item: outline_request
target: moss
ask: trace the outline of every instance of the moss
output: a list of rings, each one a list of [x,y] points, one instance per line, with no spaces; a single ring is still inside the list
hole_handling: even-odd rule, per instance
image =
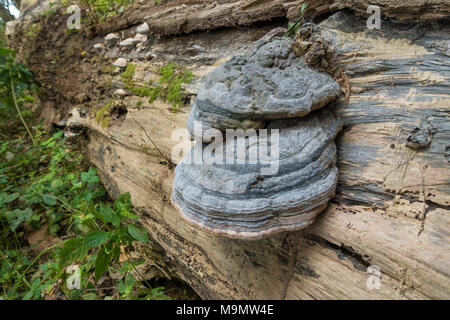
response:
[[[106,74],[111,74],[115,72],[116,68],[114,65],[108,64],[104,64],[106,65],[102,65],[99,70],[100,70],[101,73]]]
[[[152,91],[150,96],[149,97],[149,101],[150,103],[154,102],[157,98],[161,96],[161,92],[162,90],[160,86],[155,86],[157,87],[152,88]]]
[[[136,95],[140,96],[141,97],[147,97],[151,96],[152,92],[152,88],[142,87],[137,86],[129,87],[127,86],[128,89]]]
[[[191,71],[188,70],[181,66],[173,64],[169,64],[164,66],[159,69],[160,76],[159,81],[159,85],[153,88],[152,96],[151,94],[150,98],[150,102],[152,102],[158,98],[166,102],[170,103],[173,107],[172,111],[176,112],[183,106],[186,95],[182,88],[182,84],[187,84],[191,82],[194,77]]]
[[[136,69],[136,64],[131,63],[129,64],[128,64],[126,69],[121,75],[122,78],[125,83],[131,82]]]
[[[109,112],[111,109],[115,104],[115,102],[114,101],[110,101],[99,110],[97,111],[96,116],[96,122],[100,124],[103,128],[105,128],[109,127],[110,118],[109,113]]]
[[[42,28],[42,27],[39,23],[36,23],[32,24],[26,33],[25,36],[31,38],[36,38],[39,34]]]
[[[111,117],[107,116],[103,118],[100,123],[103,128],[105,128],[109,127],[110,118]]]
[[[107,88],[112,88],[113,86],[113,79],[111,78],[110,77],[106,83],[105,83],[104,87]]]
[[[173,112],[177,112],[184,104],[186,98],[186,94],[182,88],[182,84],[190,83],[194,77],[192,72],[181,66],[170,63],[158,69],[160,76],[157,85],[152,87],[151,84],[149,87],[136,85],[132,79],[136,69],[136,65],[131,63],[130,63],[121,75],[123,81],[128,89],[137,96],[144,97],[148,97],[150,103],[154,102],[158,98],[171,104]]]

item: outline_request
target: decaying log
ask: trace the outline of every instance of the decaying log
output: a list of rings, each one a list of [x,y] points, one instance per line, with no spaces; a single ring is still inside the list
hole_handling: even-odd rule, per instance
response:
[[[413,25],[400,31],[394,24],[383,31],[369,31],[364,28],[365,21],[338,12],[324,22],[321,27],[344,53],[342,63],[350,79],[351,94],[348,106],[343,97],[332,109],[347,125],[337,141],[340,175],[337,196],[327,211],[321,214],[317,222],[302,233],[288,233],[257,241],[233,240],[208,234],[186,225],[170,203],[173,174],[146,136],[133,120],[137,118],[164,154],[169,154],[175,142],[170,140],[172,129],[185,127],[187,113],[167,114],[164,105],[155,105],[150,109],[130,110],[124,121],[105,130],[92,120],[74,117],[74,121],[92,129],[88,146],[91,160],[99,169],[112,194],[129,191],[142,214],[142,221],[171,262],[174,272],[189,283],[203,298],[358,298],[379,299],[449,298],[449,236],[450,168],[448,155],[450,130],[448,107],[450,107],[448,53],[445,37],[447,26],[440,30],[428,30],[419,40]],[[408,138],[417,130],[430,130],[432,138],[430,145],[416,148],[408,147]],[[371,290],[367,285],[369,265],[381,270],[381,287]]]
[[[366,0],[336,0],[333,6],[334,9],[341,9],[348,8],[362,16],[366,16],[370,15],[367,11],[368,7],[372,5],[376,5],[380,7],[383,16],[400,20],[435,20],[447,18],[450,14],[450,7],[447,0],[412,0],[406,1],[400,0],[380,0],[376,1]]]
[[[202,298],[321,299],[327,298],[352,299],[407,299],[450,298],[450,223],[450,150],[449,91],[450,81],[448,25],[440,23],[437,30],[423,25],[382,23],[382,30],[366,30],[366,21],[351,14],[338,12],[323,22],[320,27],[341,52],[342,78],[338,79],[350,94],[348,106],[344,96],[329,108],[346,125],[336,141],[340,174],[336,196],[326,211],[321,214],[313,225],[303,231],[282,233],[269,238],[254,241],[230,239],[203,232],[184,223],[170,201],[174,171],[168,164],[167,159],[176,143],[171,138],[174,129],[185,128],[189,108],[175,114],[167,110],[170,106],[160,102],[134,107],[136,99],[130,96],[122,100],[129,110],[123,119],[112,121],[110,128],[102,128],[91,115],[83,118],[76,107],[68,122],[88,129],[87,147],[89,158],[98,169],[111,196],[129,191],[143,223],[149,232],[153,242],[139,250],[151,265],[156,265],[169,275],[179,277],[189,283]],[[201,32],[175,37],[163,45],[157,41],[152,49],[178,61],[194,60],[199,65],[191,67],[198,76],[223,62],[223,58],[243,51],[252,40],[248,30],[220,30],[213,34]],[[170,20],[171,15],[167,13],[159,19],[177,22],[172,25],[163,24],[159,34],[175,25],[180,32],[192,31],[206,20],[185,21],[181,18]],[[366,284],[371,274],[367,273],[368,267],[381,272],[380,288],[372,288]],[[243,18],[251,7],[262,14],[265,1],[245,1],[249,6],[239,9]],[[191,42],[200,45],[204,50],[193,57],[180,48]],[[138,62],[134,80],[138,82],[145,69],[145,62]],[[217,62],[206,68],[201,66],[203,61]],[[227,6],[233,1],[220,1],[216,6]],[[82,84],[72,80],[72,86],[82,88]],[[202,11],[195,11],[195,20],[202,16]],[[143,11],[157,17],[158,11]],[[87,64],[81,64],[83,72],[88,72]],[[414,4],[408,5],[414,14]],[[92,71],[92,78],[99,76]]]
[[[341,9],[349,8],[365,18],[371,14],[366,11],[370,5],[379,5],[382,16],[402,20],[436,20],[445,18],[450,15],[450,9],[447,0],[424,0],[402,1],[383,0],[375,2],[367,0],[233,0],[225,0],[212,2],[208,0],[180,0],[164,2],[157,4],[151,3],[129,15],[115,18],[99,26],[97,30],[98,34],[103,35],[107,33],[125,29],[143,22],[147,22],[153,34],[163,36],[186,33],[202,30],[211,30],[223,27],[247,26],[259,21],[266,21],[276,18],[286,18],[290,20],[296,20],[301,14],[301,8],[303,3],[307,4],[306,16],[312,16],[323,15]]]

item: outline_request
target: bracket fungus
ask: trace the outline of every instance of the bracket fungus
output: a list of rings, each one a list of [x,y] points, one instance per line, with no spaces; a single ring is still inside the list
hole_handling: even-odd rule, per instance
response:
[[[328,74],[312,69],[290,50],[292,40],[283,37],[257,44],[254,50],[246,55],[233,58],[202,79],[195,104],[188,118],[188,130],[198,142],[176,167],[172,197],[172,201],[186,221],[197,228],[216,234],[234,238],[253,240],[269,236],[279,232],[300,230],[310,225],[335,194],[338,175],[336,164],[336,148],[334,140],[341,127],[331,112],[323,107],[339,95],[340,87]],[[229,135],[229,129],[243,129],[234,131]],[[227,131],[226,138],[220,136]]]
[[[229,128],[237,129],[262,128],[270,120],[298,117],[302,117],[314,110],[319,109],[335,99],[340,93],[340,86],[326,73],[317,71],[309,67],[303,59],[297,57],[291,49],[292,40],[288,38],[275,38],[274,40],[257,42],[256,49],[243,56],[235,56],[204,77],[199,87],[196,100],[188,119],[187,126],[191,134],[197,139],[203,138],[194,132],[194,121],[202,121],[203,132],[213,127],[222,131]]]

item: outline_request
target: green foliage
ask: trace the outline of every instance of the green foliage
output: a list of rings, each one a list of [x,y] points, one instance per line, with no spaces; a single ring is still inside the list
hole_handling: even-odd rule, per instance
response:
[[[103,22],[109,18],[122,14],[128,6],[132,4],[135,0],[63,0],[63,5],[68,6],[72,4],[77,4],[87,12],[91,22],[98,23]]]
[[[109,112],[115,104],[115,102],[114,101],[110,101],[99,110],[97,111],[96,116],[96,121],[104,128],[110,127],[109,126],[110,119]]]
[[[6,46],[5,29],[5,22],[0,20],[0,48],[4,47]]]
[[[26,37],[34,39],[35,38],[39,35],[40,32],[42,27],[41,26],[39,23],[35,23],[31,25],[28,30],[25,34]]]
[[[41,131],[36,138],[38,143],[33,148],[25,144],[21,139],[1,141],[0,150],[0,157],[2,161],[0,165],[0,209],[2,213],[0,219],[9,225],[9,229],[13,232],[24,222],[35,228],[39,228],[44,224],[48,224],[51,233],[56,234],[65,218],[62,212],[69,210],[73,212],[85,209],[86,203],[104,196],[105,192],[99,182],[95,169],[79,174],[74,173],[81,165],[81,155],[73,155],[71,148],[63,144],[62,131],[46,138]],[[89,179],[85,178],[88,174],[96,176]]]
[[[126,69],[121,75],[122,78],[124,82],[128,83],[128,82],[132,81],[132,78],[135,72],[136,66],[137,65],[133,63],[129,63],[126,68]]]
[[[95,169],[91,168],[84,170],[85,165],[76,145],[68,144],[63,137],[62,131],[49,136],[37,129],[36,144],[30,145],[19,139],[0,140],[0,299],[40,299],[57,294],[60,298],[71,299],[97,299],[101,298],[132,299],[154,299],[169,298],[161,291],[165,288],[152,288],[135,279],[136,267],[143,262],[130,259],[128,253],[134,241],[148,242],[148,233],[137,224],[138,217],[132,210],[130,194],[123,194],[113,202],[109,201]],[[45,249],[37,257],[31,252],[25,240],[26,236],[31,230],[41,229],[45,226],[56,239],[66,238]],[[81,279],[80,288],[69,288],[67,266],[77,265],[80,271]],[[110,272],[120,275],[109,281],[109,286],[113,286],[106,297],[100,296],[101,285],[97,282]]]
[[[4,122],[2,129],[9,133],[11,127],[14,127],[18,117],[19,118],[34,144],[34,138],[26,123],[25,119],[32,115],[31,109],[28,104],[35,99],[31,96],[36,90],[36,86],[34,82],[32,74],[24,64],[16,61],[16,55],[14,51],[6,48],[0,48],[0,120]]]
[[[186,95],[182,88],[182,84],[187,84],[191,82],[194,77],[191,71],[187,70],[180,66],[173,64],[169,64],[161,67],[160,72],[161,76],[159,80],[160,85],[155,88],[154,94],[151,98],[151,100],[158,96],[164,101],[169,102],[173,107],[173,112],[179,111],[177,110],[184,105]]]
[[[136,64],[132,63],[128,64],[126,69],[121,75],[121,77],[127,88],[133,93],[141,97],[149,97],[152,91],[151,88],[137,86],[132,79],[135,72],[136,66]]]
[[[41,12],[39,14],[40,17],[51,17],[57,13],[58,11],[58,7],[57,5],[56,7],[54,2],[49,2],[49,9],[45,10],[44,10]]]
[[[154,102],[158,98],[171,104],[173,112],[176,112],[184,105],[186,97],[182,84],[188,84],[193,80],[193,76],[192,72],[181,66],[173,64],[169,64],[161,67],[158,71],[160,75],[158,85],[146,87],[136,85],[132,79],[137,65],[130,63],[121,75],[122,79],[125,83],[127,88],[136,95],[149,98],[150,103]]]
[[[14,107],[13,90],[12,92],[11,81],[13,82],[14,92],[17,98],[19,106],[23,106],[24,104],[33,100],[33,99],[30,95],[36,90],[36,86],[33,80],[33,75],[24,64],[16,61],[16,55],[14,51],[6,48],[0,48],[0,117],[4,119],[10,119],[15,112]],[[30,111],[24,110],[22,111],[26,113]]]
[[[303,3],[301,7],[301,13],[300,17],[294,22],[295,23],[289,24],[288,29],[285,34],[285,36],[290,37],[294,37],[300,27],[303,23],[304,17],[305,12],[307,11],[308,5],[307,3]]]

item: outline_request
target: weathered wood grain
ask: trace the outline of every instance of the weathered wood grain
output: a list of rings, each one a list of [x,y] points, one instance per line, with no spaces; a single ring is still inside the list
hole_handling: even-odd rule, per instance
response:
[[[370,5],[376,5],[380,7],[382,17],[413,21],[439,20],[449,17],[450,9],[446,0],[424,0],[402,1],[381,0],[376,2],[365,0],[233,0],[210,1],[204,0],[180,0],[178,1],[169,1],[158,4],[151,3],[143,6],[129,15],[115,18],[97,27],[97,34],[103,35],[107,33],[125,29],[144,22],[148,23],[153,34],[161,36],[173,35],[202,30],[211,30],[224,27],[244,27],[259,21],[268,21],[275,18],[286,18],[290,20],[296,20],[301,14],[302,4],[307,3],[306,17],[322,15],[342,9],[349,9],[362,16],[367,17],[371,14],[366,11]]]
[[[346,52],[342,63],[347,66],[352,89],[349,106],[342,99],[332,108],[347,126],[338,140],[340,177],[338,192],[334,202],[304,234],[285,234],[266,240],[246,242],[216,237],[191,228],[183,222],[169,201],[173,172],[159,162],[164,160],[157,152],[141,129],[132,119],[137,119],[166,155],[176,143],[169,140],[173,129],[184,127],[188,110],[178,114],[168,114],[163,103],[144,110],[130,110],[125,120],[105,130],[91,120],[80,120],[93,131],[88,145],[91,160],[99,169],[106,184],[113,188],[112,194],[129,191],[135,204],[143,214],[142,220],[155,240],[163,247],[175,273],[189,283],[205,298],[296,298],[406,299],[449,298],[449,244],[449,188],[450,166],[445,152],[449,144],[449,74],[447,53],[438,46],[446,30],[427,32],[423,38],[413,42],[414,29],[380,31],[375,34],[362,28],[364,21],[338,14],[322,25],[334,37],[336,45]],[[435,128],[429,148],[418,150],[407,147],[407,135],[415,126]],[[367,287],[367,267],[377,265],[381,271],[381,288],[372,290]]]

